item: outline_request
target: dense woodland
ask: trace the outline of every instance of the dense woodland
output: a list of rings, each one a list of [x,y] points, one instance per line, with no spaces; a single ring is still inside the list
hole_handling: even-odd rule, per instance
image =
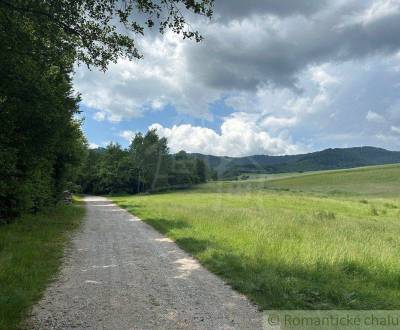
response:
[[[105,148],[89,150],[78,177],[76,190],[86,193],[100,194],[117,193],[137,193],[187,187],[191,185],[204,182],[213,175],[202,160],[194,158],[182,151],[172,156],[169,152],[166,139],[158,136],[155,130],[150,130],[144,135],[137,133],[129,147],[125,150],[119,144],[110,144]]]
[[[193,31],[185,22],[184,13],[192,13],[208,17],[212,16],[212,0],[159,0],[0,0],[0,206],[0,222],[6,222],[24,212],[35,212],[54,204],[60,199],[63,191],[77,182],[81,183],[86,191],[109,192],[124,189],[134,192],[157,188],[164,182],[173,183],[174,179],[165,176],[167,158],[165,142],[158,144],[165,149],[157,154],[162,156],[161,162],[153,162],[152,153],[147,158],[139,159],[144,153],[140,151],[139,135],[128,152],[112,144],[101,155],[89,150],[81,130],[81,124],[76,118],[79,111],[79,93],[73,90],[72,80],[74,64],[84,65],[105,70],[110,62],[116,62],[118,58],[141,59],[141,54],[135,43],[135,38],[144,34],[150,29],[160,33],[171,30],[185,38],[201,41],[202,37],[197,31]],[[98,172],[94,171],[92,181],[86,183],[80,169],[84,163],[86,169],[93,165]],[[129,171],[116,187],[112,183],[114,176],[120,178],[112,170],[121,171],[124,165]],[[190,174],[190,179],[179,176],[176,182],[195,182],[200,180],[198,170],[196,175]],[[130,155],[117,167],[112,159],[121,155]],[[101,166],[92,163],[98,156]],[[184,166],[178,160],[176,166]],[[134,159],[135,165],[130,165]]]
[[[7,8],[0,0],[0,38],[1,42],[0,55],[0,164],[0,218],[6,219],[14,217],[22,211],[36,211],[57,201],[67,182],[73,180],[73,168],[78,165],[84,154],[85,145],[79,122],[73,118],[78,111],[79,96],[73,92],[71,81],[74,59],[74,52],[51,47],[51,39],[58,38],[59,31],[51,29],[39,20]]]

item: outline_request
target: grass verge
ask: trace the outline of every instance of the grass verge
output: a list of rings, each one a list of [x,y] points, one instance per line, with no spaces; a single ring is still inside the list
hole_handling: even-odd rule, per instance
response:
[[[80,202],[75,201],[75,205],[69,206],[63,205],[36,215],[24,215],[11,224],[0,226],[0,329],[18,329],[30,308],[41,296],[48,283],[53,279],[61,264],[65,245],[68,240],[68,234],[79,226],[85,210],[77,206]]]

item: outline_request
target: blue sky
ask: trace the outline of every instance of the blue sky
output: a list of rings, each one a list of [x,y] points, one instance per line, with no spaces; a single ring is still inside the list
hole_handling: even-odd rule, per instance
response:
[[[130,62],[122,58],[105,73],[81,67],[77,68],[74,82],[76,90],[82,94],[81,110],[85,119],[83,128],[91,146],[103,146],[112,141],[127,146],[134,133],[156,127],[160,135],[167,137],[172,153],[181,150],[219,155],[239,156],[255,154],[275,155],[300,153],[332,147],[371,145],[400,151],[400,0],[334,0],[330,1],[318,0],[272,0],[228,1],[216,0],[215,16],[211,21],[201,18],[189,17],[191,25],[199,29],[206,39],[199,44],[181,39],[171,33],[161,35],[151,32],[137,42],[145,58]]]

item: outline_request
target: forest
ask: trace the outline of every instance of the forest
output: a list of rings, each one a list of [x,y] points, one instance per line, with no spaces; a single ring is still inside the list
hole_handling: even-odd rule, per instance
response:
[[[128,193],[132,194],[153,191],[184,188],[196,183],[203,183],[210,179],[213,173],[209,170],[204,161],[190,156],[186,152],[182,151],[176,154],[170,154],[167,143],[167,139],[158,137],[156,130],[150,130],[144,135],[140,133],[136,134],[128,148],[124,149],[118,144],[111,143],[107,147],[88,150],[75,185],[72,189],[79,192],[98,194],[121,193]]]

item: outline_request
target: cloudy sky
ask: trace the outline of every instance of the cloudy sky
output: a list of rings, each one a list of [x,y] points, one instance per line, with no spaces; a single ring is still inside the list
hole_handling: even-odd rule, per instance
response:
[[[152,32],[138,42],[145,59],[132,62],[122,59],[105,73],[78,67],[75,78],[75,87],[82,95],[81,109],[85,118],[84,129],[91,146],[103,146],[112,141],[127,146],[134,133],[156,127],[160,135],[167,137],[172,152],[183,150],[208,154],[238,156],[257,154],[279,155],[300,153],[332,147],[345,147],[367,145],[377,146],[400,151],[400,0],[216,0],[215,16],[211,21],[191,17],[191,25],[200,30],[205,38],[200,44],[182,40],[169,33],[162,36]]]

